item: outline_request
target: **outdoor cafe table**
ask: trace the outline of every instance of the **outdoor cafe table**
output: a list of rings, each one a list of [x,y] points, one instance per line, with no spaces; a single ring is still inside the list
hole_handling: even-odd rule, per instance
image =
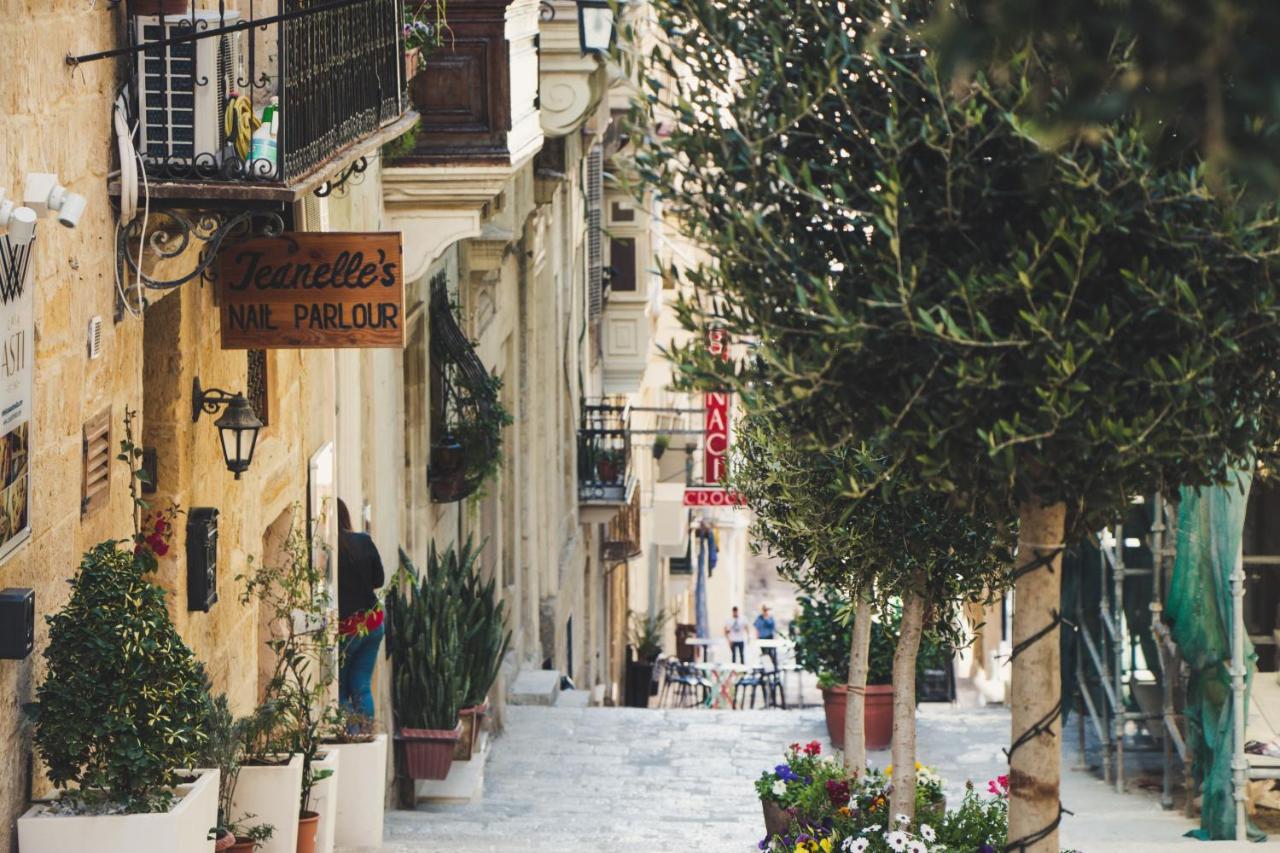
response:
[[[704,661],[709,660],[710,653],[712,645],[718,641],[708,638],[691,638],[687,640],[688,645],[692,646],[701,650],[700,659]]]
[[[694,666],[709,678],[711,685],[705,704],[709,708],[722,708],[726,702],[730,708],[737,708],[734,699],[734,687],[736,680],[740,675],[750,672],[752,668],[738,663],[722,664],[699,662]]]

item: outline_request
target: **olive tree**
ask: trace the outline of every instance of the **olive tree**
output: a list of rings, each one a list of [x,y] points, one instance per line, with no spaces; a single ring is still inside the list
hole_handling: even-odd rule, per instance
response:
[[[638,173],[689,237],[715,262],[684,274],[691,296],[678,309],[686,326],[704,334],[712,325],[754,346],[751,368],[726,366],[692,346],[675,352],[685,381],[734,387],[750,410],[774,412],[823,449],[873,442],[894,470],[910,468],[917,487],[948,494],[959,504],[1019,519],[1012,685],[1010,850],[1056,851],[1060,814],[1059,566],[1063,542],[1116,513],[1131,493],[1220,482],[1274,434],[1280,319],[1275,284],[1277,233],[1274,208],[1238,207],[1208,189],[1200,166],[1166,167],[1154,157],[1137,120],[1124,115],[1068,148],[1047,148],[1019,117],[1044,60],[1033,42],[1000,66],[977,67],[962,85],[941,75],[935,50],[918,35],[932,3],[796,3],[780,0],[728,5],[714,0],[654,0],[661,44],[641,60],[647,135],[636,156]],[[856,495],[872,484],[855,473],[848,487]]]
[[[866,767],[864,715],[872,611],[902,606],[893,660],[892,814],[914,815],[916,782],[915,667],[922,640],[927,631],[954,648],[962,641],[962,604],[986,601],[1004,589],[1010,562],[1008,524],[997,524],[952,505],[951,496],[903,486],[908,473],[899,467],[890,478],[877,455],[862,448],[844,448],[831,452],[806,451],[784,422],[764,414],[750,415],[737,431],[729,480],[756,513],[755,536],[781,561],[782,572],[805,588],[836,587],[856,600],[845,728],[846,767],[857,773]],[[847,489],[851,480],[870,484],[855,497]]]

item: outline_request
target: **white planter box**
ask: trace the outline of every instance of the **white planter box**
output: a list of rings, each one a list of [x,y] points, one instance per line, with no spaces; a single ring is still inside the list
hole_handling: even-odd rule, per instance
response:
[[[319,814],[316,853],[333,853],[335,844],[335,811],[337,804],[340,781],[342,777],[341,753],[329,746],[325,746],[313,765],[313,771],[329,770],[334,771],[332,775],[314,784],[311,793],[309,809]]]
[[[381,846],[383,835],[388,739],[386,734],[379,734],[373,742],[348,744],[327,744],[325,748],[341,753],[341,772],[338,777],[335,839],[337,847],[374,848]]]
[[[302,755],[293,755],[287,764],[270,766],[241,766],[231,807],[231,821],[236,822],[271,825],[275,828],[272,837],[259,848],[257,853],[296,853],[302,777]]]
[[[66,816],[49,814],[45,805],[36,805],[18,820],[18,842],[21,853],[82,853],[90,849],[97,853],[211,853],[215,844],[208,836],[217,822],[218,770],[201,770],[195,782],[178,786],[175,790],[181,797],[169,812],[104,816]]]

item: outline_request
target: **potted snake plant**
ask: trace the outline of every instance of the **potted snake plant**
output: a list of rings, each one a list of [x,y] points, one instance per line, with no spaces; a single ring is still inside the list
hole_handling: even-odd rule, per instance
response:
[[[405,554],[401,551],[401,567],[387,594],[387,644],[392,663],[392,698],[400,769],[410,779],[445,779],[448,774],[456,745],[462,734],[459,711],[469,688],[469,680],[461,667],[463,603],[452,593],[452,583],[443,571],[441,559],[433,544],[430,551],[427,571],[419,575]]]
[[[511,635],[507,627],[506,607],[497,594],[495,580],[484,581],[478,573],[476,562],[479,553],[469,537],[458,552],[447,550],[441,560],[441,569],[453,585],[453,594],[462,602],[463,614],[460,624],[464,626],[460,670],[468,676],[468,688],[459,711],[463,732],[454,753],[454,760],[470,761],[478,744],[484,720],[489,708],[488,696],[510,643]]]

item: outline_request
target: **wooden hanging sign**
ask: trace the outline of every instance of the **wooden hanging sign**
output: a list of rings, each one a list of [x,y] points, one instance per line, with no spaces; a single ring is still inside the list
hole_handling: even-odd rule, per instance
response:
[[[252,239],[226,248],[219,257],[219,277],[222,349],[363,348],[404,346],[404,288],[400,232],[362,233],[289,232],[273,237]]]

